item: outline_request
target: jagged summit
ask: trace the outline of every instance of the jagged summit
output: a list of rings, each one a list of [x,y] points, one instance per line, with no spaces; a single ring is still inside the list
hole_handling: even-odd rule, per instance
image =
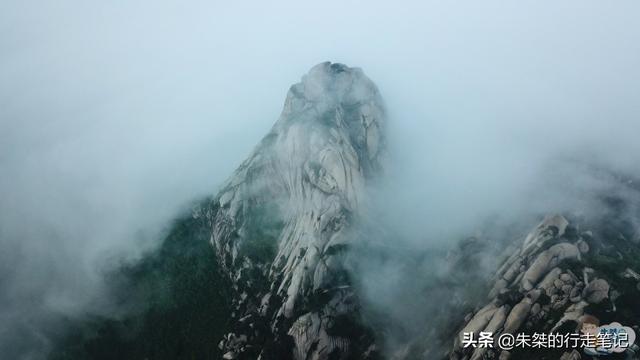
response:
[[[338,103],[345,105],[353,105],[367,100],[371,100],[379,96],[378,91],[373,82],[366,77],[360,68],[351,68],[343,64],[337,63],[324,62],[312,67],[308,74],[304,75],[300,83],[294,84],[289,92],[297,98],[317,103],[324,103],[328,105],[334,105]]]
[[[384,111],[379,91],[373,82],[365,76],[361,69],[348,67],[344,64],[325,62],[313,67],[302,79],[299,83],[292,85],[287,95],[283,111],[272,132],[267,138],[271,137],[274,132],[282,131],[293,122],[320,122],[329,127],[346,130],[345,134],[349,135],[349,139],[352,144],[368,161],[374,160],[381,149],[381,132],[384,125]]]
[[[377,87],[359,69],[326,62],[313,67],[288,93],[282,114],[270,132],[231,177],[206,211],[212,232],[211,242],[225,271],[233,282],[235,296],[233,300],[233,330],[220,343],[227,359],[311,359],[344,358],[362,351],[371,341],[360,339],[356,343],[354,337],[366,336],[366,331],[359,328],[357,318],[358,302],[342,264],[343,256],[353,238],[353,225],[363,209],[366,184],[379,173],[382,166],[384,110]],[[340,333],[349,328],[349,336]]]

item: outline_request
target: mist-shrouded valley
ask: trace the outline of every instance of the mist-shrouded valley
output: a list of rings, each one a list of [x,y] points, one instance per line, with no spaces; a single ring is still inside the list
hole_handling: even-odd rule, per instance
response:
[[[136,359],[319,360],[640,359],[640,176],[640,92],[638,3],[625,0],[611,5],[593,1],[447,4],[434,2],[397,4],[204,3],[150,2],[95,4],[45,1],[40,4],[10,2],[0,5],[0,282],[0,359]],[[628,343],[606,346],[605,341],[619,340],[622,332]]]

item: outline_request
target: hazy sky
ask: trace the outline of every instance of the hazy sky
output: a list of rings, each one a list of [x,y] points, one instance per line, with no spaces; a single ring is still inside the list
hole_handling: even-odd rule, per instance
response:
[[[70,312],[99,291],[98,273],[107,254],[137,254],[189,200],[214,192],[277,119],[288,87],[313,65],[328,60],[362,68],[378,85],[388,106],[392,157],[392,177],[402,190],[390,203],[405,209],[397,221],[428,224],[433,237],[449,233],[453,217],[465,227],[491,211],[520,212],[528,196],[554,184],[590,183],[565,175],[546,179],[549,159],[580,154],[637,174],[640,158],[640,26],[638,1],[364,1],[281,2],[211,1],[1,1],[0,5],[0,322],[15,322],[43,309]],[[537,198],[543,207],[554,205],[554,189]]]

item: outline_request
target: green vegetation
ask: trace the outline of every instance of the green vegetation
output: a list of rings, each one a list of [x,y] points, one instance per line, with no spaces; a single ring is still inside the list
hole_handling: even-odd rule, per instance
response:
[[[134,265],[125,266],[109,275],[113,295],[123,300],[126,308],[131,309],[118,318],[88,317],[80,321],[70,320],[64,337],[55,346],[50,358],[57,360],[74,359],[216,359],[221,358],[217,344],[229,326],[228,296],[225,292],[229,287],[223,277],[219,275],[214,252],[208,242],[208,231],[204,222],[189,216],[176,222],[161,246]]]
[[[264,202],[255,202],[246,207],[245,213],[242,218],[244,222],[242,227],[246,230],[243,236],[243,241],[239,249],[239,256],[244,256],[258,263],[265,263],[273,261],[276,255],[277,249],[277,240],[283,228],[283,224],[279,210],[273,202],[266,201]]]

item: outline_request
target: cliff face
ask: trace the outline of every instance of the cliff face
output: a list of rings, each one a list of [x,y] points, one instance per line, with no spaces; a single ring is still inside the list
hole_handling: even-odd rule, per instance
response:
[[[364,358],[371,341],[367,331],[359,325],[358,314],[359,302],[343,264],[344,253],[348,251],[356,221],[366,208],[366,185],[380,173],[384,154],[384,110],[377,87],[359,69],[326,62],[316,66],[289,90],[281,116],[272,129],[243,164],[233,174],[210,204],[199,211],[197,216],[206,218],[211,228],[211,241],[224,272],[233,282],[232,317],[232,330],[220,343],[225,359],[327,359]]]

